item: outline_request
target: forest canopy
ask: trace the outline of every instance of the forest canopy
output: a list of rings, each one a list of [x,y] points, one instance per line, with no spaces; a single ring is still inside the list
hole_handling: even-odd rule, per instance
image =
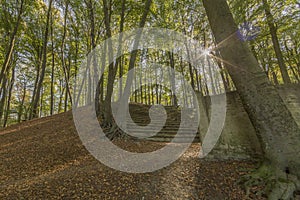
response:
[[[91,0],[78,1],[74,0],[38,0],[34,1],[22,0],[2,0],[0,10],[0,33],[1,37],[0,48],[0,114],[1,126],[37,117],[46,116],[70,110],[72,105],[72,88],[82,61],[95,47],[104,41],[110,36],[139,27],[144,14],[146,1],[126,0],[119,1],[113,0],[105,0],[101,1]],[[271,82],[276,85],[281,84],[300,83],[300,3],[296,0],[276,1],[230,0],[229,4],[235,20],[239,28],[240,39],[248,44],[259,63]],[[204,8],[201,1],[171,1],[153,0],[145,19],[144,27],[156,27],[172,29],[199,41],[204,48],[215,47],[215,43]],[[192,68],[188,63],[182,62],[178,56],[166,51],[149,51],[137,51],[136,65],[145,58],[161,63],[167,63],[184,75],[194,89],[208,95],[234,90],[235,87],[223,63],[216,62],[217,68],[205,69],[200,66]],[[131,100],[147,104],[159,103],[170,105],[175,103],[170,90],[154,85],[140,89],[132,95]],[[123,55],[115,65],[115,73],[118,78],[126,74],[129,68],[130,55]],[[139,76],[140,80],[147,77],[157,81],[164,76],[155,71],[149,70]],[[102,85],[101,101],[105,100],[109,72],[105,70]],[[213,77],[212,70],[217,70],[221,77]],[[219,54],[218,50],[210,52],[215,55]],[[132,85],[135,90],[141,86]]]

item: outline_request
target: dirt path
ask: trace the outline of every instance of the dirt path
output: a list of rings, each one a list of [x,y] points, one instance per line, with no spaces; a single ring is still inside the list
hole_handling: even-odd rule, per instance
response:
[[[75,130],[71,113],[66,113],[12,126],[6,129],[0,130],[0,199],[146,199],[246,199],[245,195],[242,189],[236,184],[236,180],[243,174],[245,169],[250,169],[254,167],[252,163],[231,161],[232,162],[204,161],[197,158],[200,146],[194,143],[181,158],[171,165],[153,173],[141,174],[129,174],[108,168],[92,157],[83,147]],[[152,151],[163,146],[165,144],[152,142],[116,141],[115,143],[125,149],[138,152]],[[252,194],[251,199],[259,199]]]

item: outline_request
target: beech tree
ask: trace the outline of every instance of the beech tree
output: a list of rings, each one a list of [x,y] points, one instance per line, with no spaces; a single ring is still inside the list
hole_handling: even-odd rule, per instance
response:
[[[47,47],[49,32],[49,28],[51,13],[51,9],[53,0],[49,0],[49,4],[47,13],[46,26],[44,36],[42,53],[43,57],[42,58],[41,72],[39,76],[40,76],[37,83],[36,92],[34,97],[33,95],[32,107],[30,115],[30,118],[37,118],[38,116],[38,106],[40,99],[42,86],[43,84],[45,73],[47,65]]]
[[[226,63],[226,67],[234,83],[241,98],[243,104],[251,120],[257,131],[257,136],[260,141],[264,155],[263,162],[260,168],[251,177],[248,183],[256,179],[262,178],[268,184],[277,183],[272,187],[272,191],[269,195],[269,199],[287,199],[292,197],[294,191],[300,187],[299,183],[300,173],[300,129],[275,88],[270,82],[264,72],[259,66],[258,62],[251,51],[248,45],[242,41],[238,36],[238,28],[234,20],[226,0],[203,0],[204,5],[210,24],[213,33],[217,43],[217,47]]]
[[[276,24],[275,26],[274,18],[271,12],[270,6],[267,1],[268,0],[263,0],[263,5],[265,12],[267,20],[268,25],[270,30],[270,32],[272,39],[274,49],[278,62],[282,76],[283,79],[285,83],[290,84],[291,82],[287,70],[287,68],[284,61],[278,38]]]
[[[139,27],[146,1],[107,0],[99,1],[94,0],[76,1],[63,0],[53,1],[50,8],[49,0],[37,0],[29,3],[24,0],[3,0],[0,9],[0,122],[2,127],[5,113],[7,113],[7,125],[34,117],[45,116],[67,111],[71,108],[73,87],[77,87],[75,80],[82,60],[98,45],[109,37],[124,31]],[[260,31],[251,41],[247,41],[260,66],[273,84],[280,85],[287,83],[299,83],[300,77],[300,58],[299,53],[300,37],[299,18],[300,20],[299,6],[296,0],[280,1],[229,0],[230,7],[238,26],[243,27],[245,23],[259,27]],[[184,2],[156,0],[152,2],[145,27],[162,27],[181,32],[197,40],[205,47],[213,46],[215,42],[212,36],[203,6],[200,2],[189,0]],[[181,63],[180,57],[175,54],[171,55],[164,51],[157,53],[148,50],[145,57],[143,52],[137,51],[136,62],[146,59],[161,63],[169,63],[175,70],[180,71],[196,90],[200,90],[205,95],[217,93],[226,87],[226,91],[233,91],[235,88],[223,62],[215,59],[218,64],[218,70],[206,68],[205,63],[201,63],[197,66],[192,66],[187,63]],[[104,71],[104,77],[100,80],[99,95],[99,103],[114,101],[117,97],[112,91],[113,84],[116,79],[126,75],[130,65],[130,57],[134,57],[135,51],[131,54],[123,55],[117,59],[113,66]],[[176,105],[178,103],[174,94],[170,94],[158,84],[151,86],[141,86],[137,81],[130,89],[135,92],[132,100],[142,103],[151,103],[152,99],[156,102]],[[141,74],[136,80],[152,79],[159,83],[160,77],[152,76],[149,69],[145,74]],[[220,85],[219,80],[215,79],[211,88],[212,73],[221,71],[221,79],[225,82],[225,86]],[[94,56],[90,61],[90,64],[100,63],[101,67],[105,65],[105,59],[96,60]],[[121,97],[124,91],[125,81],[119,83],[118,93]],[[173,88],[177,83],[172,74],[168,75]],[[107,46],[106,51],[101,57],[106,58],[111,52]],[[20,112],[17,119],[9,112]],[[79,101],[94,101],[87,96]],[[83,87],[83,93],[88,93],[88,86]],[[16,77],[11,85],[14,68]],[[221,58],[218,50],[213,53]],[[25,90],[17,90],[21,84]],[[88,79],[89,84],[97,85]],[[46,43],[45,38],[47,29],[48,34]],[[122,44],[118,49],[122,52]],[[191,51],[191,57],[196,57]],[[25,69],[24,73],[19,69]],[[47,21],[48,12],[50,16]]]

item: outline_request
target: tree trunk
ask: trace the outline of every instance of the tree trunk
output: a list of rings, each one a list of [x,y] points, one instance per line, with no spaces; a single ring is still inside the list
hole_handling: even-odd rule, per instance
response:
[[[134,73],[132,74],[128,74],[126,81],[126,84],[124,90],[124,94],[122,98],[120,100],[123,104],[127,104],[127,100],[128,100],[130,96],[130,92],[132,87],[132,84]],[[146,2],[144,11],[139,24],[139,28],[143,28],[145,25],[148,14],[150,10],[150,5],[151,7],[152,0],[147,0]],[[134,50],[136,51],[131,52],[128,71],[134,69],[138,51]],[[139,32],[136,37],[134,42],[133,47],[135,50],[138,46],[141,35]],[[122,109],[126,109],[126,105],[119,105],[120,110],[119,108],[118,114],[118,116],[120,112],[123,113],[125,113],[126,112]],[[108,105],[110,113],[106,112],[107,115],[108,113],[109,118],[107,119],[111,120],[107,122],[110,123],[112,118],[111,107],[112,106]],[[106,91],[111,93],[114,91]],[[105,100],[107,101],[105,102],[111,102],[109,101]],[[102,1],[107,1],[105,0],[104,0]],[[107,98],[112,98],[110,97],[109,97]],[[113,79],[112,82],[114,81]]]
[[[217,43],[220,44],[218,47],[223,58],[228,64],[226,66],[240,96],[243,104],[253,124],[257,131],[257,136],[261,143],[264,155],[264,161],[267,163],[268,169],[272,169],[277,176],[285,171],[292,174],[288,176],[295,175],[299,181],[300,175],[300,130],[290,112],[285,105],[274,86],[270,83],[267,77],[260,67],[257,61],[251,52],[247,44],[240,41],[236,34],[238,29],[234,21],[226,0],[203,0],[204,5],[210,24],[213,33]],[[275,199],[279,199],[280,189],[276,188],[271,195]],[[286,173],[284,177],[286,178]]]
[[[54,0],[49,0],[49,4],[47,14],[47,19],[45,31],[43,45],[43,55],[42,64],[42,68],[39,81],[37,86],[36,95],[35,95],[32,107],[32,118],[34,118],[38,117],[38,106],[40,98],[41,92],[41,90],[45,74],[47,61],[47,48],[48,38],[49,26],[51,10],[52,6],[52,1]]]
[[[23,92],[22,94],[21,105],[19,105],[18,114],[18,120],[17,118],[18,123],[20,123],[22,119],[23,109],[24,111],[24,106],[26,95],[27,88],[26,83],[24,80]]]
[[[2,119],[4,110],[6,96],[7,90],[7,78],[8,77],[4,76],[2,81],[3,81],[2,85],[1,86],[1,92],[0,107],[0,120]]]
[[[0,83],[2,83],[3,77],[5,74],[9,69],[9,64],[11,60],[15,44],[16,37],[20,23],[23,12],[24,2],[24,0],[21,0],[20,5],[21,3],[17,19],[17,21],[11,36],[9,48],[5,56],[5,60],[4,61],[3,66],[0,72]]]
[[[178,106],[177,98],[175,92],[176,92],[175,73],[175,65],[174,56],[173,52],[167,52],[168,56],[169,56],[170,64],[171,69],[172,69],[170,73],[171,91],[172,89],[172,102],[173,106]]]
[[[268,25],[270,30],[270,32],[272,39],[274,49],[278,62],[282,76],[283,80],[285,84],[290,84],[291,82],[290,78],[288,74],[287,68],[284,61],[278,38],[277,33],[277,28],[275,27],[273,15],[271,13],[270,6],[267,1],[268,0],[263,0],[263,4],[267,20]]]
[[[53,115],[54,111],[54,77],[55,61],[54,44],[54,40],[53,23],[53,15],[51,14],[51,40],[52,54],[51,52],[52,56],[51,77],[50,94],[50,115]]]
[[[32,119],[32,115],[33,111],[32,106],[33,108],[33,103],[35,99],[37,88],[37,84],[38,86],[40,72],[41,62],[40,53],[39,55],[39,60],[36,72],[35,82],[34,83],[34,87],[31,99],[31,104],[28,110],[29,114],[29,119]]]
[[[212,66],[210,60],[211,59],[206,56],[207,65],[208,69],[210,81],[212,83],[210,83],[212,91],[212,94],[215,95],[216,95],[216,91],[215,82],[212,70]]]
[[[15,68],[13,68],[12,71],[11,79],[9,88],[9,92],[7,101],[6,112],[4,118],[3,127],[6,127],[8,120],[8,119],[10,112],[10,108],[11,102],[12,92],[15,80]]]
[[[109,68],[107,84],[107,89],[105,98],[104,103],[104,116],[107,124],[111,124],[112,122],[112,117],[111,102],[113,91],[113,87],[115,76],[114,62],[110,63],[108,68]],[[103,0],[103,5],[104,19],[106,31],[106,38],[108,39],[112,36],[110,24],[110,12],[107,0]],[[112,44],[111,40],[108,40],[108,52],[108,60],[111,61],[112,61],[114,56],[113,53]]]
[[[63,29],[63,33],[61,47],[61,62],[64,75],[66,85],[65,100],[65,113],[67,110],[68,98],[68,94],[70,99],[71,105],[72,103],[72,96],[70,91],[69,80],[69,69],[66,65],[64,50],[65,52],[65,42],[67,31],[67,20],[68,12],[69,2],[68,0],[66,1],[64,17]],[[70,62],[69,63],[70,65]]]

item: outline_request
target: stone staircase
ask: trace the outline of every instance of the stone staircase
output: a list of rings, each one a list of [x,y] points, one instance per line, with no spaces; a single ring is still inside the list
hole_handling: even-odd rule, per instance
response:
[[[190,120],[184,121],[184,127],[182,127],[181,122],[181,110],[173,106],[164,106],[165,113],[161,113],[162,110],[157,109],[153,108],[149,105],[145,105],[141,104],[131,103],[129,106],[129,111],[132,121],[128,120],[126,124],[127,129],[129,134],[133,133],[145,136],[145,140],[161,142],[182,142],[182,143],[191,141],[195,142],[199,142],[199,135],[198,131],[195,138],[195,130],[198,130],[197,127],[188,124]],[[172,140],[176,134],[176,141]],[[163,123],[165,119],[167,123]],[[151,121],[150,116],[153,116]],[[181,125],[180,132],[178,132],[180,127]],[[168,118],[164,118],[165,115]]]

